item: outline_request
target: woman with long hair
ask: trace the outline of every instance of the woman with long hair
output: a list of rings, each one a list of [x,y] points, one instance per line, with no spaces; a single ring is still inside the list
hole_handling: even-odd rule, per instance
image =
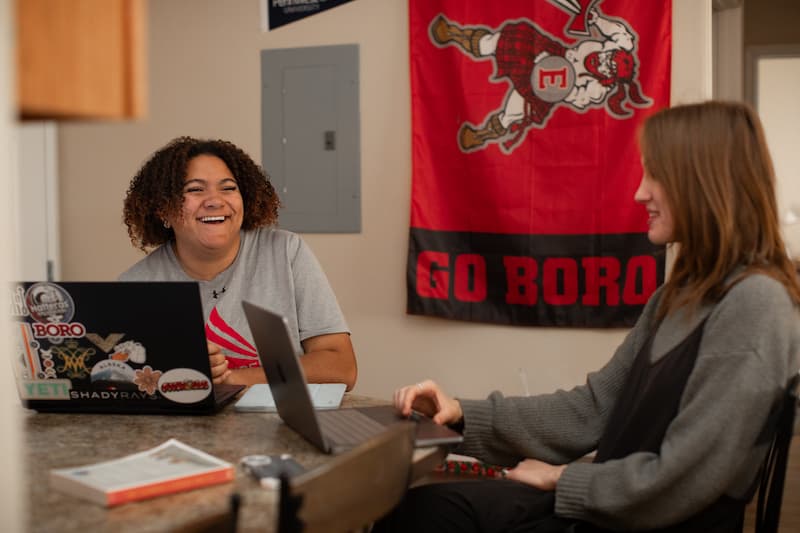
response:
[[[462,428],[465,442],[455,451],[506,467],[506,479],[427,485],[411,490],[400,507],[375,527],[377,531],[725,531],[741,531],[744,509],[752,491],[771,433],[767,421],[792,376],[798,373],[800,286],[779,231],[774,171],[758,117],[748,106],[739,103],[707,102],[661,110],[645,120],[640,137],[644,174],[634,199],[648,211],[648,240],[675,247],[675,261],[668,281],[653,294],[637,322],[605,367],[588,375],[586,383],[571,390],[529,397],[506,397],[495,391],[485,400],[453,399],[430,379],[398,390],[394,399],[396,407],[407,416],[413,408],[434,417],[436,422]]]

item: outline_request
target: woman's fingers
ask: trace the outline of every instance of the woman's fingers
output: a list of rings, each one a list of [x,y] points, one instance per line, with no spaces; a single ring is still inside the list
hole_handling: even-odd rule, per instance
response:
[[[433,380],[425,380],[420,382],[397,389],[394,394],[394,403],[397,410],[404,416],[410,416],[413,409],[433,418],[437,424],[447,424],[459,421],[462,415],[459,402],[445,394]]]
[[[218,384],[222,383],[230,376],[231,372],[228,367],[228,363],[227,359],[216,344],[210,342],[208,343],[209,359],[212,380],[214,384]]]

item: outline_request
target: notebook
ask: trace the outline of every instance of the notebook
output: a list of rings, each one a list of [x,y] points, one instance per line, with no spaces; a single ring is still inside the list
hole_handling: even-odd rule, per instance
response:
[[[392,406],[348,408],[315,411],[308,389],[304,373],[294,349],[289,335],[286,318],[249,302],[242,301],[244,312],[279,415],[287,425],[325,453],[335,453],[353,448],[387,429],[389,425],[406,419],[400,416]],[[419,447],[458,444],[464,439],[460,434],[444,426],[437,425],[428,417],[414,417],[417,424],[414,446]]]
[[[214,386],[212,382],[198,284],[193,282],[17,282],[11,284],[11,309],[14,368],[18,391],[23,405],[31,409],[48,412],[71,412],[153,414],[210,414],[233,399],[243,386]]]
[[[277,412],[276,406],[270,390],[268,384],[253,384],[247,390],[235,404],[233,409],[243,412]],[[317,384],[308,384],[309,394],[315,409],[332,409],[340,406],[346,387],[344,383],[321,383]]]

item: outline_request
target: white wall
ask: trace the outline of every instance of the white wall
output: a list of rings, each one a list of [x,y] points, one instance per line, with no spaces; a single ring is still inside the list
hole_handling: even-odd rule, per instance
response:
[[[405,271],[409,215],[411,165],[408,9],[406,0],[358,0],[270,32],[260,32],[259,0],[160,0],[149,3],[150,112],[148,118],[138,123],[110,124],[67,124],[60,127],[59,141],[61,186],[62,270],[64,279],[111,279],[141,256],[129,243],[121,219],[122,200],[131,176],[152,151],[177,135],[228,138],[260,160],[259,57],[260,49],[356,43],[360,44],[361,150],[363,232],[349,235],[305,235],[329,277],[351,327],[360,370],[356,393],[388,398],[395,387],[427,377],[435,378],[453,393],[464,396],[483,396],[496,387],[510,394],[523,393],[518,369],[525,369],[532,394],[583,382],[586,373],[606,362],[626,331],[512,327],[459,322],[405,315]],[[674,0],[675,35],[673,89],[682,102],[711,96],[711,0]]]
[[[778,206],[783,216],[791,209],[796,216],[800,216],[800,152],[797,147],[800,136],[800,101],[797,97],[797,87],[800,87],[800,45],[795,47],[794,56],[773,57],[767,56],[758,59],[756,63],[756,106],[762,120],[775,167],[778,197]],[[784,232],[790,252],[796,258],[800,258],[800,220],[791,225],[784,227]]]
[[[673,0],[673,42],[671,96],[672,104],[688,103],[711,98],[713,89],[713,66],[712,15],[711,0]]]

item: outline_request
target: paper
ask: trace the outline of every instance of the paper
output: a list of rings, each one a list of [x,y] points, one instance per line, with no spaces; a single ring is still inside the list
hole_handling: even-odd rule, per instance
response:
[[[256,384],[251,386],[234,406],[235,410],[243,412],[276,412],[276,406],[268,384]],[[340,406],[346,387],[344,383],[327,383],[323,384],[308,384],[308,388],[315,409],[334,409]]]

